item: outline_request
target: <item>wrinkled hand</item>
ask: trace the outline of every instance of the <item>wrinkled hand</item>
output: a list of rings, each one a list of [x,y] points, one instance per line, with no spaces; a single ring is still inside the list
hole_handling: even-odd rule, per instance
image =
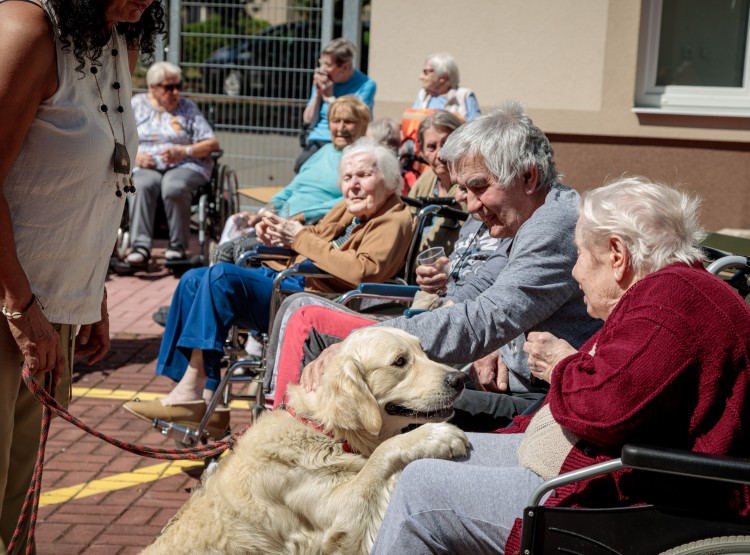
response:
[[[261,219],[255,226],[256,237],[258,241],[267,246],[273,246],[273,237],[268,234],[268,224]]]
[[[324,100],[333,95],[333,83],[327,73],[320,68],[315,70],[313,78],[313,83],[322,100]]]
[[[508,370],[502,359],[499,355],[499,351],[495,351],[485,357],[476,361],[471,365],[469,374],[471,379],[480,390],[501,393],[508,392]]]
[[[300,379],[300,383],[308,392],[316,390],[320,382],[320,380],[325,368],[333,357],[338,353],[341,347],[340,342],[329,346],[321,352],[317,358],[305,366]]]
[[[554,369],[561,360],[566,357],[577,352],[577,350],[564,340],[558,338],[547,332],[531,332],[527,335],[527,339],[523,346],[523,350],[528,354],[528,365],[531,371],[534,376],[549,383]]]
[[[63,353],[60,336],[45,317],[37,303],[34,302],[20,319],[9,320],[10,330],[19,348],[24,356],[25,362],[34,376],[38,377],[47,372],[53,372],[53,378],[56,384],[61,382],[66,362]]]
[[[262,215],[262,220],[266,227],[262,229],[263,235],[269,239],[271,245],[290,248],[295,237],[304,227],[300,222],[293,220],[282,218],[277,215],[267,213]]]
[[[416,268],[415,272],[417,276],[416,282],[420,289],[428,293],[439,294],[445,291],[449,276],[443,271],[447,267],[448,257],[441,257],[436,265],[442,269],[437,269],[433,266],[421,265]]]
[[[187,157],[185,147],[181,146],[173,146],[166,149],[161,152],[160,157],[163,163],[168,166],[174,164],[183,160]]]
[[[101,307],[101,320],[94,324],[82,325],[79,330],[75,342],[75,355],[81,357],[88,357],[88,364],[91,365],[103,359],[106,354],[110,349],[109,319],[107,307],[107,298],[105,292]]]
[[[142,168],[156,168],[156,162],[153,156],[149,154],[138,152],[136,155],[135,162],[136,166]]]

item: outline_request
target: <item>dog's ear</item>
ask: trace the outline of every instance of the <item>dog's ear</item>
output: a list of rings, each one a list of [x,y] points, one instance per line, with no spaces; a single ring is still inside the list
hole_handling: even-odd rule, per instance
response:
[[[382,425],[382,420],[377,401],[371,392],[364,379],[363,374],[356,362],[350,355],[339,353],[331,362],[324,372],[321,387],[323,395],[321,399],[325,405],[322,409],[324,423],[331,428],[337,428],[357,431],[364,430],[373,435],[378,435]]]

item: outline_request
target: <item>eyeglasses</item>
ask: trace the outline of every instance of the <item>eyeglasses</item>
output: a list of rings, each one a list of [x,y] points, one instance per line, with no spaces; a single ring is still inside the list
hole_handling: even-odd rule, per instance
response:
[[[435,72],[435,70],[431,68],[423,68],[422,70],[422,74],[427,75]]]
[[[167,92],[180,91],[182,90],[182,83],[181,82],[177,83],[167,84],[162,84],[156,85],[161,88],[165,91]]]

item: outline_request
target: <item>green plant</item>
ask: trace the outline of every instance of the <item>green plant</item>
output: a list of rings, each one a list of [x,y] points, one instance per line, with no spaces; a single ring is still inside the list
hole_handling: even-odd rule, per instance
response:
[[[183,29],[182,52],[181,61],[189,63],[195,63],[203,61],[210,53],[228,44],[229,38],[221,35],[231,35],[234,31],[230,28],[222,26],[221,19],[218,15],[213,15],[205,20],[193,23],[186,24]]]
[[[231,43],[231,35],[254,35],[259,33],[270,25],[268,21],[243,14],[237,19],[235,24],[232,28],[223,22],[221,15],[215,14],[202,21],[185,24],[183,29],[182,52],[182,63],[200,63],[214,51]]]

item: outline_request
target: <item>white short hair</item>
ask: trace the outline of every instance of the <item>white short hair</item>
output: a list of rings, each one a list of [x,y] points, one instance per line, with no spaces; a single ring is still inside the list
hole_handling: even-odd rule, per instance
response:
[[[147,85],[150,86],[155,86],[160,84],[168,77],[176,77],[177,79],[181,79],[182,71],[180,67],[167,61],[160,61],[151,65],[147,71],[146,77]]]
[[[700,245],[707,235],[699,223],[699,199],[669,186],[653,182],[646,177],[635,176],[621,178],[611,183],[584,193],[580,202],[580,216],[578,225],[582,240],[587,243],[602,244],[615,234],[623,239],[631,256],[633,268],[637,275],[645,275],[677,262],[693,264],[704,259]]]
[[[352,157],[365,154],[371,155],[375,158],[377,166],[384,179],[385,186],[392,191],[399,191],[403,186],[403,179],[401,175],[400,166],[395,154],[389,148],[366,137],[362,137],[342,150],[342,156],[339,167],[341,168],[345,160]],[[339,185],[341,182],[341,171],[339,171]]]
[[[441,150],[441,158],[448,162],[452,172],[460,164],[461,160],[469,156],[478,156],[482,158],[486,167],[502,188],[508,188],[527,172],[531,166],[536,166],[538,174],[538,190],[547,189],[561,177],[554,162],[554,152],[548,139],[542,130],[535,125],[527,114],[522,104],[516,101],[507,101],[499,108],[464,124],[454,131],[446,141]]]
[[[432,53],[426,58],[426,63],[428,63],[438,76],[447,76],[452,89],[459,86],[460,79],[458,67],[453,57],[448,52]]]

